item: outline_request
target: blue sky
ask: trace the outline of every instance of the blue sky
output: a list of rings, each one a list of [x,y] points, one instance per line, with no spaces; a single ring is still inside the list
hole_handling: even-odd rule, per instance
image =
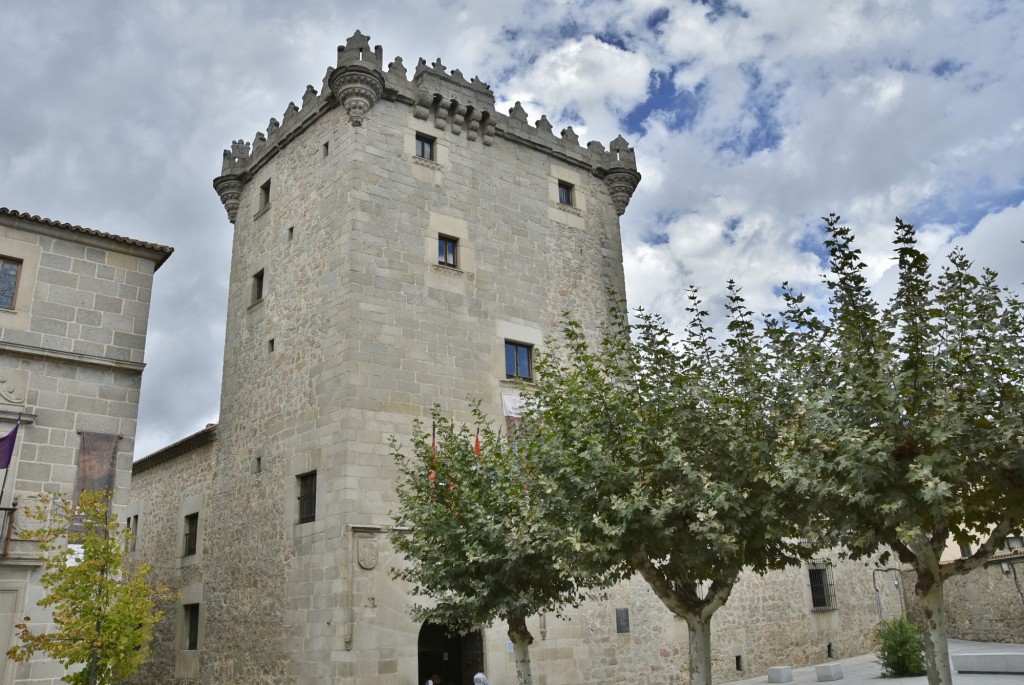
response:
[[[622,222],[629,302],[660,312],[679,327],[684,290],[694,284],[713,305],[734,277],[756,311],[775,310],[781,280],[819,294],[821,216],[836,211],[855,229],[880,294],[892,287],[888,245],[895,216],[919,226],[922,245],[939,261],[957,243],[978,263],[999,270],[1004,284],[1024,291],[1024,90],[1024,3],[1008,0],[714,0],[551,0],[547,2],[278,2],[39,0],[4,7],[5,40],[0,49],[0,206],[176,247],[176,253],[157,274],[140,416],[137,457],[217,420],[231,228],[210,182],[220,172],[221,152],[234,138],[250,139],[311,84],[318,87],[340,44],[358,28],[384,49],[385,59],[436,59],[491,84],[503,112],[520,100],[533,121],[544,113],[557,131],[571,124],[582,140],[610,141],[621,133],[634,145],[643,179]]]

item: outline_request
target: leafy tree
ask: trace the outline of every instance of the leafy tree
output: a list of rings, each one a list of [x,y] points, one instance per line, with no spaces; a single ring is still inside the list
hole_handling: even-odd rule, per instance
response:
[[[393,439],[392,448],[399,472],[396,487],[400,509],[393,515],[399,526],[391,535],[392,543],[406,558],[408,564],[394,572],[397,577],[413,583],[413,595],[430,600],[412,607],[415,620],[431,620],[461,634],[484,627],[499,619],[506,621],[515,652],[519,685],[533,683],[528,649],[533,640],[525,621],[530,616],[580,602],[582,588],[561,560],[557,546],[559,541],[547,521],[522,456],[521,441],[497,434],[476,410],[477,434],[443,417],[435,407],[432,433],[424,433],[420,422],[408,453]]]
[[[669,610],[688,625],[691,684],[706,685],[711,682],[711,618],[725,604],[744,567],[760,573],[796,562],[807,550],[797,545],[801,515],[796,498],[786,497],[776,464],[779,418],[796,414],[772,383],[777,365],[734,284],[730,283],[727,306],[728,326],[724,340],[716,341],[696,293],[690,294],[688,331],[676,341],[659,317],[639,310],[635,325],[620,320],[601,333],[599,343],[590,343],[581,325],[570,322],[562,333],[566,342],[540,361],[532,407],[523,422],[532,429],[530,464],[540,478],[551,517],[563,531],[574,563],[596,575],[607,574],[622,578],[639,573]]]
[[[40,526],[32,531],[46,556],[45,569],[40,582],[46,593],[38,605],[51,608],[54,627],[50,632],[35,633],[28,626],[30,616],[15,626],[21,643],[10,648],[6,655],[15,661],[26,662],[38,651],[44,652],[68,669],[81,665],[85,668],[64,676],[63,681],[77,685],[105,685],[118,682],[130,675],[146,660],[153,627],[164,613],[155,609],[155,600],[166,594],[164,589],[151,587],[146,580],[148,566],[127,559],[127,540],[131,534],[109,515],[109,491],[82,491],[76,509],[66,500],[43,494],[39,496],[39,505],[27,509],[27,516]]]
[[[897,219],[894,244],[899,276],[897,291],[885,307],[878,305],[866,284],[865,267],[850,230],[834,214],[826,219],[831,269],[826,281],[831,293],[827,320],[821,319],[788,290],[789,306],[768,332],[788,366],[789,388],[802,399],[799,421],[787,424],[792,476],[802,494],[820,505],[819,516],[855,557],[892,552],[916,572],[915,592],[923,607],[929,684],[951,684],[943,599],[943,581],[981,566],[1024,521],[1024,382],[1024,307],[1018,297],[999,287],[991,269],[976,277],[964,252],[955,249],[937,280],[930,275],[928,259],[917,247],[914,227]],[[972,556],[941,564],[941,556],[951,538],[960,543],[980,543]]]

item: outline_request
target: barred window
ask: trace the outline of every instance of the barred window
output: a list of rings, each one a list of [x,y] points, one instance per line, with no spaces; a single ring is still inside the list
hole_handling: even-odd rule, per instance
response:
[[[194,513],[185,516],[183,554],[183,556],[190,556],[196,554],[197,549],[198,531],[198,527],[199,513]]]
[[[833,611],[837,609],[833,573],[833,568],[830,562],[824,561],[814,561],[809,563],[808,570],[812,604],[812,611]]]
[[[198,649],[199,623],[199,604],[183,604],[184,649],[192,651]]]
[[[298,507],[299,511],[298,518],[298,523],[305,523],[315,521],[316,505],[316,491],[317,481],[316,479],[317,473],[314,471],[297,476],[298,484]]]

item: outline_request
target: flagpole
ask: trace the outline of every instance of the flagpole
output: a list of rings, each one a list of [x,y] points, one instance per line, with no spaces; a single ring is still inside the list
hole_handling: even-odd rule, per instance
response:
[[[10,463],[13,458],[13,453],[14,445],[12,440],[11,448],[12,457],[8,460],[6,468],[4,470],[4,475],[2,483],[0,486],[0,505],[2,507],[3,497],[10,468]],[[22,416],[22,412],[19,412],[14,430],[17,431],[17,429],[20,425],[20,421]],[[15,432],[15,440],[17,434]]]

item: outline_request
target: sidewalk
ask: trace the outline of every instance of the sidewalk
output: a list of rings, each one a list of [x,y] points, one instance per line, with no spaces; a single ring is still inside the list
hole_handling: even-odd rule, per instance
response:
[[[844,679],[840,681],[834,681],[834,685],[927,685],[927,676],[922,676],[903,678],[881,678],[881,669],[874,654],[867,654],[836,661],[842,665]],[[949,640],[950,655],[977,652],[991,653],[1006,652],[1024,652],[1024,645],[953,640]],[[1011,674],[960,674],[953,670],[953,685],[1020,685],[1024,680],[1024,676]],[[793,668],[793,685],[818,683],[814,666]],[[760,676],[733,682],[728,685],[765,685],[768,681],[766,672]]]

